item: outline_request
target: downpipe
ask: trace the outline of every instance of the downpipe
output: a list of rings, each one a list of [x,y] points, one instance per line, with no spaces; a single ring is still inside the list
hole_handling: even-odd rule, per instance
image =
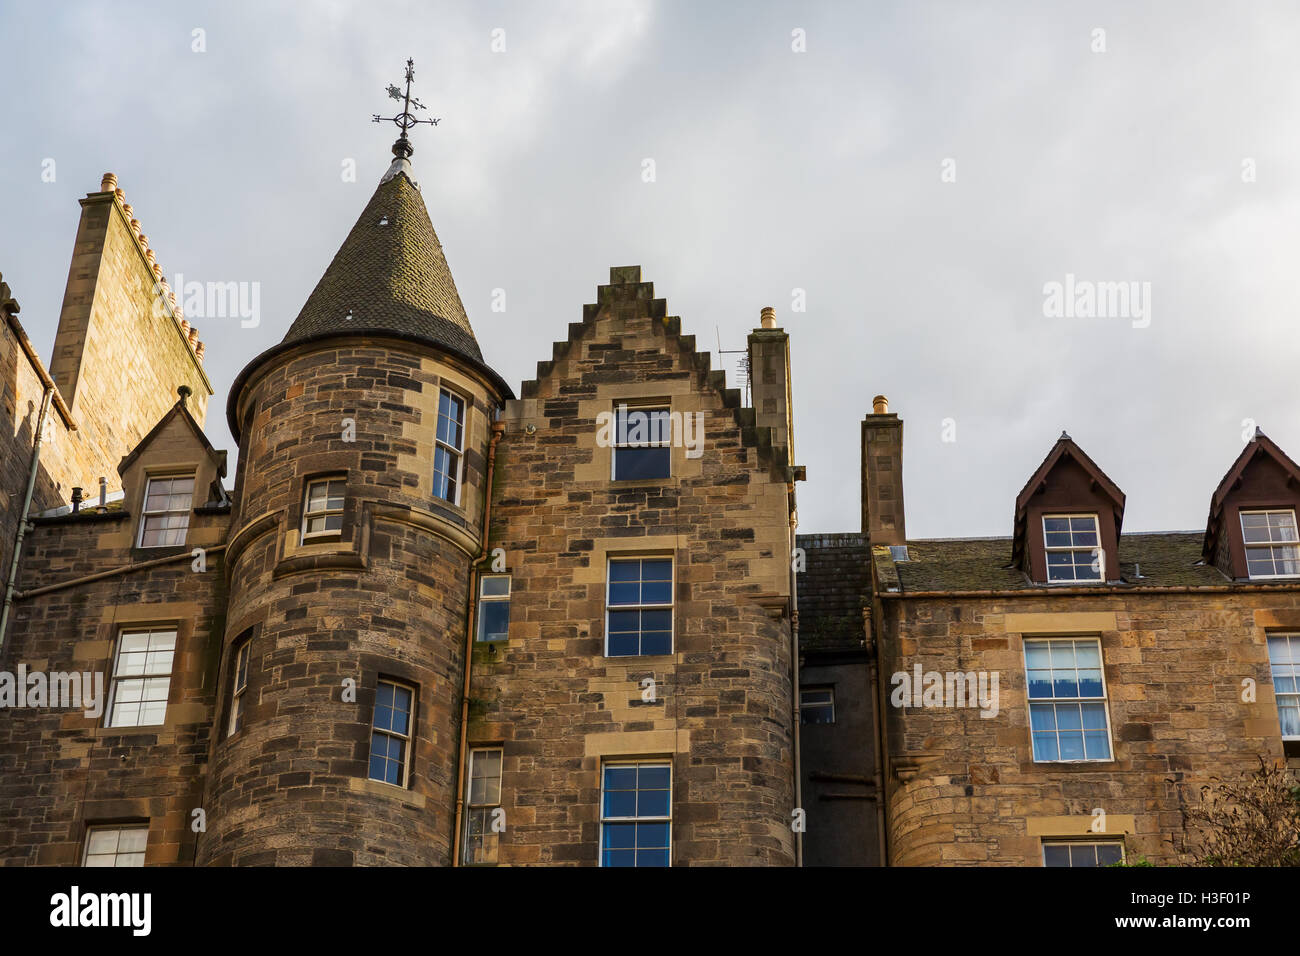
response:
[[[40,452],[46,418],[53,391],[53,384],[45,384],[40,411],[35,430],[31,462],[24,501],[21,509],[15,539],[11,565],[6,584],[3,608],[0,612],[0,658],[2,658],[9,619],[14,598],[18,570],[20,565],[23,544],[28,526],[28,514],[34,494],[35,485],[39,468]]]

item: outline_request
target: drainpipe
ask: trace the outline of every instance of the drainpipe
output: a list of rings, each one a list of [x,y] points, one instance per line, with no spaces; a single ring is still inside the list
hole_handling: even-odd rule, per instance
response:
[[[500,422],[494,422],[488,452],[485,482],[485,500],[481,532],[482,547],[479,554],[471,564],[470,571],[464,668],[458,752],[456,795],[452,866],[461,866],[463,836],[462,825],[464,808],[468,726],[468,716],[471,682],[471,667],[477,606],[479,567],[488,554],[490,516],[494,475],[496,448],[506,426]]]
[[[883,768],[886,757],[886,730],[883,723],[882,688],[880,683],[879,666],[879,633],[884,625],[882,609],[878,596],[878,589],[873,566],[872,577],[872,604],[863,610],[864,637],[868,655],[868,667],[869,693],[872,700],[876,752],[873,773],[876,795],[876,810],[878,842],[881,867],[889,865],[886,819],[887,812]]]
[[[45,421],[53,391],[53,382],[45,384],[40,411],[35,430],[30,470],[24,502],[21,509],[15,539],[10,571],[8,576],[2,610],[0,610],[0,652],[3,652],[6,631],[13,600],[21,554],[28,523],[28,513],[33,497],[39,466],[39,458]]]
[[[791,644],[793,673],[793,735],[794,757],[794,791],[796,808],[802,809],[801,721],[800,690],[800,666],[799,621],[797,591],[797,574],[792,560],[790,574],[790,591]],[[796,867],[803,867],[803,831],[795,831]],[[792,549],[796,542],[797,513],[792,507],[789,517]],[[788,486],[791,503],[794,495],[794,485],[792,481]]]

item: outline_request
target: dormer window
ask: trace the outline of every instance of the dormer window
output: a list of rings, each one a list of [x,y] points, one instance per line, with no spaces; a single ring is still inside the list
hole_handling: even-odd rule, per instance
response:
[[[194,477],[190,475],[181,477],[150,478],[147,484],[140,528],[139,548],[175,547],[183,545],[187,534],[189,517],[193,507]]]
[[[1079,583],[1103,581],[1102,558],[1096,514],[1075,514],[1071,515],[1044,515],[1043,523],[1048,583]]]
[[[1298,535],[1295,510],[1275,510],[1241,511],[1240,517],[1248,574],[1251,579],[1288,577],[1300,575],[1300,539]]]

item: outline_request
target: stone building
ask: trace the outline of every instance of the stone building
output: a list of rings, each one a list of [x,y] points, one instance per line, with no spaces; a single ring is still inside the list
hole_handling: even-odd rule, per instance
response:
[[[0,648],[0,743],[0,859],[6,864],[381,864],[792,865],[798,858],[793,572],[795,508],[789,341],[769,309],[749,340],[753,406],[747,408],[636,267],[618,267],[518,397],[484,359],[417,186],[404,133],[392,164],[281,343],[252,359],[231,387],[225,411],[240,451],[232,488],[225,485],[226,459],[202,433],[210,386],[201,368],[202,345],[174,301],[139,223],[111,174],[86,198],[52,362],[43,366],[17,322],[18,304],[4,287],[5,345],[4,558],[15,569]],[[78,692],[105,685],[96,706]]]
[[[0,283],[4,415],[0,453],[0,861],[7,865],[725,865],[1102,864],[1129,853],[1168,863],[1182,805],[1214,772],[1251,767],[1262,757],[1300,763],[1300,550],[1296,530],[1300,469],[1262,433],[1249,443],[1213,494],[1205,532],[1124,534],[1125,494],[1064,434],[1015,500],[1010,538],[909,540],[905,532],[902,422],[879,397],[861,425],[861,531],[798,536],[789,338],[768,308],[748,340],[749,406],[635,267],[616,267],[517,396],[484,357],[424,205],[404,133],[387,172],[280,344],[251,359],[227,394],[226,417],[240,449],[231,486],[225,456],[203,435],[210,387],[201,343],[170,292],[142,227],[111,174],[84,200],[52,361],[43,365],[24,332],[10,286]]]
[[[1260,758],[1300,769],[1300,553],[1295,522],[1300,503],[1300,469],[1270,439],[1256,433],[1213,492],[1205,532],[1123,533],[1125,493],[1064,433],[1015,499],[1010,538],[906,540],[901,533],[901,455],[864,454],[864,500],[897,498],[900,530],[884,527],[867,507],[872,592],[867,639],[879,657],[884,775],[888,862],[895,865],[1105,865],[1125,858],[1175,864],[1183,807],[1196,801],[1201,785],[1259,767]],[[893,425],[892,416],[867,415],[868,430]]]

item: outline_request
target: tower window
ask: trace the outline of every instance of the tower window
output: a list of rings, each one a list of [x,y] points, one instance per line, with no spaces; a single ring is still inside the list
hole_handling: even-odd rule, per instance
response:
[[[83,867],[143,867],[148,835],[148,826],[115,826],[111,827],[93,827],[88,831],[83,858]]]
[[[119,639],[108,708],[108,727],[150,726],[164,724],[177,634],[175,630],[122,632]]]
[[[369,778],[401,787],[407,787],[411,733],[411,719],[414,694],[412,687],[381,679],[377,687],[370,754]]]
[[[510,615],[511,579],[509,575],[484,575],[480,580],[480,589],[477,634],[477,641],[503,641],[507,639]]]
[[[470,756],[467,802],[468,808],[465,826],[463,861],[466,865],[496,863],[499,835],[493,825],[499,816],[496,812],[501,803],[501,782],[502,748],[479,748],[471,751]]]
[[[433,483],[435,496],[454,504],[458,503],[463,453],[465,400],[446,388],[440,390],[434,454],[434,476]]]
[[[673,638],[673,563],[670,557],[650,558],[610,558],[608,566],[608,587],[606,657],[672,654]]]
[[[671,476],[671,451],[672,429],[670,412],[668,406],[643,406],[631,407],[621,404],[616,407],[613,458],[613,480],[649,480],[667,478]]]
[[[308,481],[305,498],[302,536],[304,541],[310,538],[334,536],[341,534],[346,487],[346,478],[339,476]]]
[[[601,841],[601,865],[605,867],[669,867],[671,859],[671,765],[665,761],[607,762],[602,769]]]
[[[247,683],[251,639],[245,638],[237,647],[232,664],[231,696],[227,737],[231,736],[241,729]]]
[[[1108,866],[1124,862],[1125,856],[1122,842],[1116,841],[1071,841],[1044,841],[1042,846],[1043,856],[1043,866],[1048,867],[1099,867]]]
[[[1048,583],[1062,583],[1098,582],[1104,579],[1104,571],[1096,515],[1048,515],[1043,517]]]
[[[1249,578],[1267,578],[1288,577],[1300,574],[1300,538],[1297,534],[1297,524],[1294,510],[1268,510],[1264,511],[1242,511],[1240,515]]]
[[[1268,635],[1268,645],[1273,685],[1278,711],[1282,738],[1290,740],[1300,740],[1300,635],[1294,634]]]
[[[1025,640],[1026,682],[1034,762],[1111,760],[1111,753],[1106,696],[1099,640],[1092,639]]]
[[[140,527],[139,547],[144,548],[173,547],[183,545],[186,537],[190,513],[193,507],[194,476],[154,478],[148,479]]]

